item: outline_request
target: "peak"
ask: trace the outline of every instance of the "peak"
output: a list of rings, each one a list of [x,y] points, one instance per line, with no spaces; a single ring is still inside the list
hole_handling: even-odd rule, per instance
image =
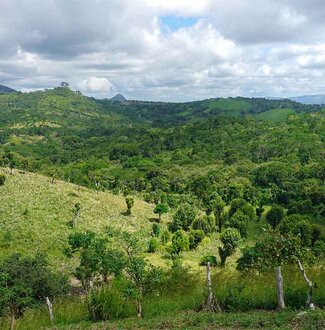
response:
[[[13,93],[17,91],[9,87],[2,85],[0,85],[0,93]]]
[[[121,94],[117,94],[109,100],[114,101],[123,102],[128,100]]]

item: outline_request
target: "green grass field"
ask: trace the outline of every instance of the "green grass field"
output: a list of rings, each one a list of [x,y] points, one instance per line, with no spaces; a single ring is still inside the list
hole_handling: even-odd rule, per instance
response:
[[[290,115],[296,114],[295,110],[291,109],[273,109],[268,111],[260,113],[256,115],[256,118],[262,120],[276,122],[283,122],[287,120]]]

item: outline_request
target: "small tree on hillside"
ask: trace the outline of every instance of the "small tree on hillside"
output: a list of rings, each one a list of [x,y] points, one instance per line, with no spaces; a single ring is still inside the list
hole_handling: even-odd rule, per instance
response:
[[[132,211],[131,212],[133,205],[134,207],[134,199],[131,197],[125,197],[125,201],[127,206],[127,210],[126,213],[129,217],[131,215]]]
[[[15,324],[15,320],[23,316],[27,308],[29,308],[41,303],[46,303],[49,311],[51,321],[54,320],[52,305],[51,301],[54,297],[67,292],[69,287],[67,278],[63,275],[54,273],[49,270],[46,260],[41,254],[33,258],[27,257],[23,258],[18,254],[13,254],[2,263],[0,267],[0,309],[8,315],[9,315],[11,320],[10,329],[14,329]]]
[[[187,203],[185,203],[180,205],[173,217],[173,222],[169,225],[169,229],[173,232],[175,232],[178,230],[188,230],[191,225],[195,219],[196,217],[196,213],[192,206]]]
[[[168,206],[165,204],[157,204],[153,212],[154,212],[154,213],[159,215],[159,222],[161,222],[161,215],[167,213],[168,211]]]
[[[3,157],[2,161],[4,166],[9,167],[10,171],[10,174],[12,174],[14,169],[16,165],[16,161],[12,152],[8,151],[7,150],[3,156]]]
[[[240,234],[238,230],[234,228],[227,228],[221,235],[220,239],[223,245],[222,247],[219,247],[219,254],[221,261],[221,267],[225,267],[226,259],[234,253],[239,244],[239,242],[241,238]]]
[[[275,269],[278,304],[278,309],[281,310],[285,308],[283,288],[282,266],[289,263],[296,263],[303,276],[308,288],[306,306],[309,308],[313,309],[314,305],[312,301],[312,283],[308,278],[302,264],[302,260],[309,260],[309,251],[303,247],[300,237],[291,234],[291,233],[283,235],[277,231],[276,232],[272,231],[262,242],[258,242],[254,247],[244,248],[242,257],[237,261],[238,265],[237,266],[238,270],[245,270],[253,268],[263,270]]]
[[[4,185],[6,180],[6,176],[2,174],[0,174],[0,186],[3,186]]]

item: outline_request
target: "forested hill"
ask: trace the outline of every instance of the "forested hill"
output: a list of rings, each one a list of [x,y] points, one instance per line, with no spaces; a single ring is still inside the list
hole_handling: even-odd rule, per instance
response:
[[[121,103],[88,98],[67,88],[56,88],[51,90],[28,93],[17,93],[0,95],[0,157],[2,164],[45,174],[93,188],[142,193],[148,201],[155,201],[168,196],[170,205],[177,204],[177,198],[187,199],[194,203],[207,203],[211,191],[217,191],[227,202],[236,197],[244,197],[252,202],[260,199],[261,195],[268,199],[268,203],[280,203],[286,205],[303,198],[310,200],[319,215],[323,212],[324,185],[324,156],[325,126],[324,111],[318,105],[308,106],[287,100],[248,99],[241,98],[214,99],[188,103],[160,103],[129,101]]]

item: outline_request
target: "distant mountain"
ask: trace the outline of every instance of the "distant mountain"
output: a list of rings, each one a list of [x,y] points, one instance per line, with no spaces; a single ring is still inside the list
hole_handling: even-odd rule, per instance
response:
[[[325,95],[303,95],[305,96],[300,96],[288,98],[294,101],[299,102],[303,104],[325,104]]]
[[[0,93],[12,93],[17,91],[9,87],[2,85],[0,85]]]
[[[128,100],[121,94],[118,94],[116,95],[109,100],[111,101],[124,102]]]

